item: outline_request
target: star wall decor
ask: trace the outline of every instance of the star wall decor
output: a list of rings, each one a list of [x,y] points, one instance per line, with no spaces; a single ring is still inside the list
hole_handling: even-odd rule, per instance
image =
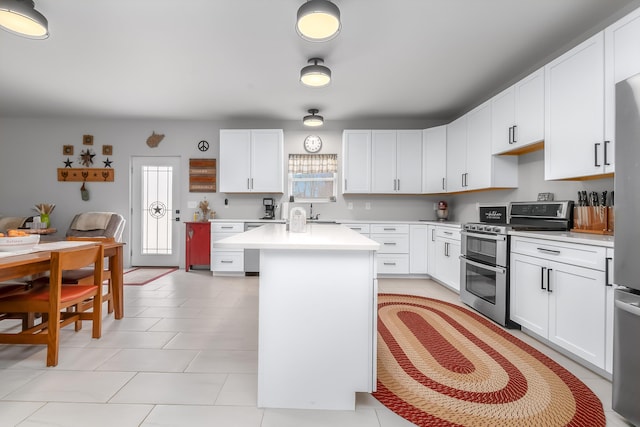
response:
[[[109,158],[107,158],[107,159],[103,161],[105,169],[106,168],[108,168],[113,167],[111,165],[113,161],[109,160]]]
[[[73,161],[70,161],[70,160],[68,157],[66,161],[64,161],[65,167],[66,168],[71,168],[72,166]]]
[[[79,161],[83,166],[88,167],[92,165],[93,163],[93,158],[94,158],[96,154],[90,149],[85,149],[87,150],[82,150],[79,159]]]

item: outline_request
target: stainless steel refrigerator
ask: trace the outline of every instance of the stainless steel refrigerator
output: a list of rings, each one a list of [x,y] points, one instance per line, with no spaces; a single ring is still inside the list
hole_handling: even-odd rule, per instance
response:
[[[615,180],[615,237],[614,282],[622,287],[615,290],[613,376],[613,409],[636,425],[640,425],[640,73],[616,85],[616,115]]]

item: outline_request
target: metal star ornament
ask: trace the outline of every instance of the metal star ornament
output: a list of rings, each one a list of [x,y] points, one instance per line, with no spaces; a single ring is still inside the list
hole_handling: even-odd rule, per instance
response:
[[[110,168],[112,167],[111,165],[113,161],[109,160],[109,158],[107,158],[107,159],[103,161],[105,169],[106,168]]]
[[[92,150],[88,149],[87,149],[82,151],[81,152],[79,160],[79,161],[83,166],[88,167],[92,165],[93,163],[93,159],[96,155]]]
[[[73,163],[68,157],[66,161],[64,161],[65,167],[66,168],[70,168],[72,167],[72,163]]]

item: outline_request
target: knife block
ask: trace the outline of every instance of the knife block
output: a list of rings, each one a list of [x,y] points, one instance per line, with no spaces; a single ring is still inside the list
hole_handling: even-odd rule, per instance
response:
[[[578,206],[574,208],[573,227],[570,231],[597,234],[613,234],[613,210],[611,207],[603,206]]]

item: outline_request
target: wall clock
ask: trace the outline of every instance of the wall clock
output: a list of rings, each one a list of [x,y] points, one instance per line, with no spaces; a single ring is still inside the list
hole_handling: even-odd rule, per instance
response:
[[[310,135],[305,138],[304,143],[304,148],[307,152],[312,153],[316,153],[320,151],[322,147],[322,141],[319,136],[315,135]]]

